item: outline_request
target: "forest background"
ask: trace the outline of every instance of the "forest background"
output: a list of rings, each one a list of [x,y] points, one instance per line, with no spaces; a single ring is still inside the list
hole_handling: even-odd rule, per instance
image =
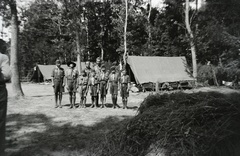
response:
[[[64,63],[70,61],[76,61],[77,55],[76,33],[80,34],[79,37],[79,43],[81,55],[81,61],[91,60],[93,63],[97,57],[101,56],[104,61],[121,61],[124,51],[124,32],[125,4],[123,0],[100,1],[48,0],[36,0],[27,8],[19,8],[19,19],[18,19],[20,31],[19,35],[18,54],[20,76],[24,77],[30,74],[36,64],[54,64],[55,60],[59,59]],[[239,11],[240,3],[238,0],[206,0],[203,6],[199,7],[197,1],[195,6],[190,8],[190,25],[194,36],[193,41],[196,47],[196,56],[199,69],[204,65],[211,63],[216,75],[223,80],[231,81],[236,74],[239,74],[240,60],[239,52],[240,46],[240,24]],[[186,56],[190,68],[192,63],[191,56],[191,51],[189,42],[190,38],[185,25],[185,0],[164,0],[164,7],[158,8],[151,7],[150,2],[152,1],[130,0],[128,4],[127,43],[127,51],[128,55],[146,56]],[[212,77],[212,72],[207,68],[198,71],[198,77]],[[10,16],[8,8],[3,10],[2,14],[6,23],[8,23]],[[5,25],[10,26],[10,23]]]

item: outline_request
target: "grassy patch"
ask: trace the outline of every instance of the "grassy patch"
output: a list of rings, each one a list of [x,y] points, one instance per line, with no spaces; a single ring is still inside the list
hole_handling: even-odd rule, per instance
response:
[[[240,95],[236,93],[224,94],[213,92],[203,93],[198,93],[187,94],[183,93],[178,93],[159,95],[151,95],[144,100],[140,106],[138,115],[130,120],[122,123],[114,130],[108,134],[102,146],[101,151],[101,156],[123,156],[127,155],[138,156],[142,156],[151,152],[153,146],[156,149],[162,149],[165,151],[165,155],[174,156],[191,156],[189,155],[200,156],[207,155],[216,156],[235,155],[239,154],[240,140]]]

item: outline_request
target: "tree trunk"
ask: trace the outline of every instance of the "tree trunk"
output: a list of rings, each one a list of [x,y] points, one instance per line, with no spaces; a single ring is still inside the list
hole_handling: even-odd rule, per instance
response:
[[[189,0],[186,0],[185,17],[185,22],[187,31],[190,38],[190,43],[192,58],[193,74],[194,79],[196,79],[197,75],[197,68],[196,53],[196,47],[194,41],[194,36],[190,26],[189,17]]]
[[[126,67],[126,63],[127,51],[127,29],[128,15],[128,0],[125,0],[125,17],[124,32],[124,51],[123,58],[124,64]]]
[[[101,46],[101,60],[103,60],[104,56],[104,52],[102,44]]]
[[[11,65],[12,76],[11,80],[14,97],[21,97],[24,95],[21,86],[19,72],[18,54],[18,20],[17,13],[16,2],[15,0],[11,0],[9,3],[11,10],[11,63],[10,61]]]
[[[152,38],[151,35],[151,24],[150,20],[152,7],[152,2],[153,1],[149,0],[149,7],[148,22],[148,49],[150,52],[151,53],[152,52],[151,39]]]
[[[77,54],[77,68],[80,74],[81,70],[82,72],[81,61],[81,52],[80,41],[79,30],[77,30],[76,33],[76,40]]]

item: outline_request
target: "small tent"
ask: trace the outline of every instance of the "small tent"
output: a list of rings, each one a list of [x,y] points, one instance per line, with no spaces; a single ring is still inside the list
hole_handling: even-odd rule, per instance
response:
[[[34,69],[32,77],[30,81],[37,82],[41,82],[51,80],[52,76],[51,78],[52,71],[55,67],[55,65],[38,65],[34,67]],[[106,69],[110,69],[111,65],[111,63],[109,62],[105,62],[104,64],[106,68]],[[86,66],[85,67],[85,62],[81,62],[81,67],[83,70]],[[67,65],[63,64],[63,65],[60,66],[65,70],[68,68]],[[91,68],[93,68],[94,64],[95,63],[91,63]]]
[[[36,82],[41,82],[51,80],[52,77],[51,77],[53,69],[57,66],[55,65],[38,65],[35,67],[34,68],[33,77],[32,75],[31,81]],[[60,66],[65,70],[69,67],[68,66],[64,64]],[[85,67],[85,62],[81,62],[81,66],[83,70]]]
[[[157,83],[170,82],[183,81],[194,80],[189,74],[188,70],[186,66],[186,58],[184,57],[159,57],[153,56],[155,57],[141,56],[128,56],[127,63],[127,65],[131,71],[130,74],[131,77],[131,72],[137,84],[152,83],[154,83],[159,82]]]

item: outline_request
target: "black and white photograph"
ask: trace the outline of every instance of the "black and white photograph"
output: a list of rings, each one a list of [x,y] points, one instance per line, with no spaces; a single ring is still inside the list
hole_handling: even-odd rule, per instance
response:
[[[0,156],[240,156],[240,0],[0,0]]]

